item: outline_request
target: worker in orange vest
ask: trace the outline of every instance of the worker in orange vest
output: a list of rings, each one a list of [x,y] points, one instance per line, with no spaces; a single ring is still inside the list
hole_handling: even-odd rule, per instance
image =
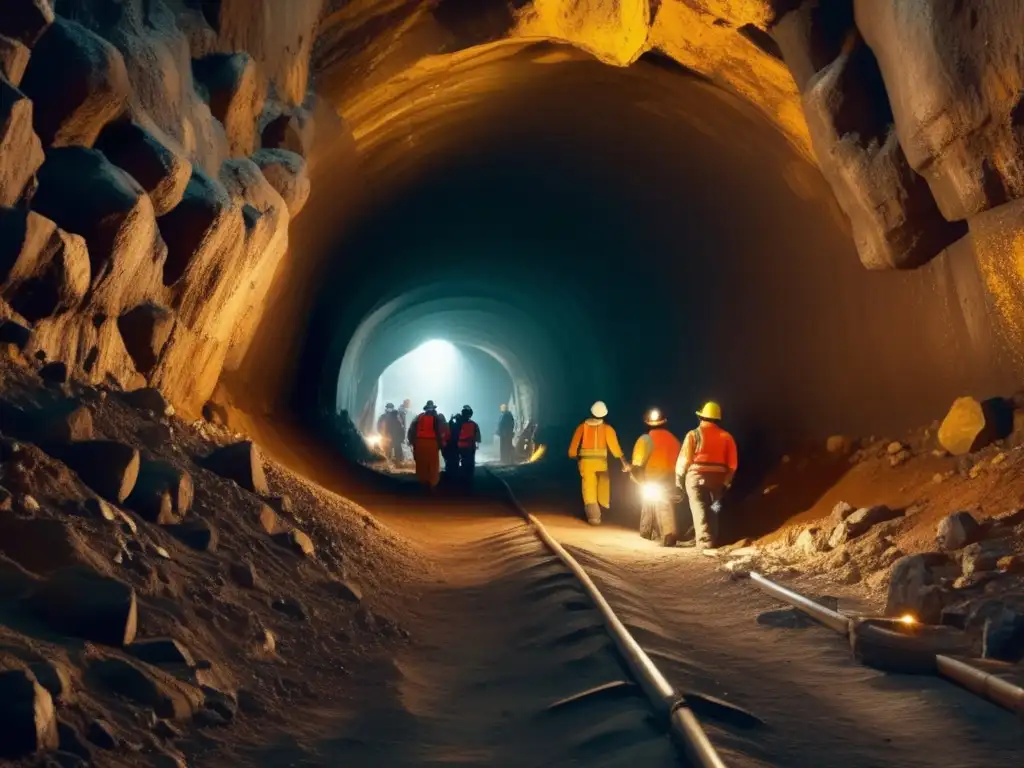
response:
[[[428,400],[421,414],[415,417],[410,425],[407,436],[413,448],[417,477],[420,483],[432,489],[438,485],[440,478],[440,452],[445,446],[449,437],[448,426],[443,416],[438,413],[436,406],[432,400]]]
[[[457,442],[457,453],[459,465],[459,478],[468,485],[472,483],[475,470],[475,458],[477,449],[481,442],[481,432],[478,424],[472,419],[473,410],[469,405],[465,405],[461,412],[461,418],[457,419],[458,432],[453,434],[452,440]]]
[[[709,401],[697,415],[700,421],[698,427],[685,436],[676,466],[676,486],[686,490],[692,515],[697,547],[715,548],[718,532],[718,518],[724,493],[730,487],[738,465],[736,444],[732,435],[720,426],[722,415],[720,405]]]
[[[571,441],[568,454],[570,458],[577,459],[582,481],[582,494],[587,520],[591,525],[599,525],[601,521],[601,508],[610,508],[610,479],[608,473],[608,451],[622,462],[623,472],[628,472],[630,468],[624,457],[614,428],[603,421],[609,411],[603,401],[597,401],[591,407],[591,416],[578,426]]]
[[[633,448],[631,476],[640,484],[642,500],[640,522],[640,533],[644,538],[662,542],[665,547],[674,547],[678,541],[675,513],[676,490],[673,483],[676,462],[681,450],[681,444],[674,434],[664,427],[668,421],[658,409],[652,409],[645,416],[645,424],[652,428],[637,440]]]

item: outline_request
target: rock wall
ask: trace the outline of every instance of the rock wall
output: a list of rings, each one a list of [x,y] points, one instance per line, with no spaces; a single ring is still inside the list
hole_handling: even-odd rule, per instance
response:
[[[288,248],[289,222],[301,212],[311,190],[307,165],[314,151],[316,98],[309,92],[309,57],[322,0],[220,0],[5,0],[0,20],[0,320],[32,328],[26,352],[41,359],[64,360],[78,379],[127,387],[157,386],[187,412],[197,412],[212,392],[226,363],[236,362],[252,338],[264,298]]]

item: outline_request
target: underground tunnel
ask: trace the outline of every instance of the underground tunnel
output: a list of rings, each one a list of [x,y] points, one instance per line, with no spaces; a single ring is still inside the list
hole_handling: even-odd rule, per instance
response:
[[[1012,375],[996,363],[1002,353],[986,321],[983,294],[968,247],[953,246],[923,268],[910,272],[865,270],[858,259],[847,224],[819,173],[771,123],[749,105],[664,59],[647,55],[628,68],[612,68],[558,45],[538,44],[487,51],[443,76],[407,85],[397,105],[416,104],[413,114],[387,119],[398,106],[377,93],[355,102],[349,111],[366,181],[359,206],[324,252],[324,266],[307,301],[314,307],[296,376],[298,401],[315,419],[324,411],[345,409],[365,428],[377,403],[375,385],[383,369],[427,338],[445,338],[483,350],[502,364],[513,383],[511,399],[521,418],[537,420],[562,442],[598,398],[609,403],[611,421],[628,440],[641,432],[644,409],[662,407],[678,430],[690,428],[693,411],[708,398],[720,401],[748,456],[835,433],[867,434],[897,430],[928,420],[961,391],[1005,389]]]

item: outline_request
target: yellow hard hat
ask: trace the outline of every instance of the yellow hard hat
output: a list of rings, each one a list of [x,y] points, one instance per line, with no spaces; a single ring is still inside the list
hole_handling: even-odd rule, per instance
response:
[[[719,421],[722,419],[721,409],[718,403],[709,400],[700,411],[696,412],[697,416],[704,419]]]
[[[595,418],[602,419],[608,414],[608,409],[606,405],[603,401],[596,401],[591,408],[591,413]]]
[[[645,416],[645,423],[649,426],[659,426],[666,423],[667,420],[659,408],[652,408]]]

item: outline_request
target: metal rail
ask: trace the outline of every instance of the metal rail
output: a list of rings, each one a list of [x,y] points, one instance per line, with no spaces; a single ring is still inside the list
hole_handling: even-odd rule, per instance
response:
[[[708,738],[703,728],[681,694],[675,690],[618,618],[593,581],[576,559],[550,534],[540,521],[523,507],[506,481],[492,472],[488,472],[504,487],[513,506],[526,520],[544,544],[555,553],[579,580],[587,593],[603,616],[608,631],[621,655],[655,708],[667,717],[670,732],[691,763],[702,768],[727,768]]]
[[[935,654],[936,669],[940,675],[958,684],[973,693],[1024,717],[1024,689],[995,675],[976,668],[962,661],[946,655]],[[751,581],[764,591],[795,607],[839,634],[849,637],[852,625],[849,618],[827,608],[794,591],[775,583],[758,573],[751,571],[748,575]]]

